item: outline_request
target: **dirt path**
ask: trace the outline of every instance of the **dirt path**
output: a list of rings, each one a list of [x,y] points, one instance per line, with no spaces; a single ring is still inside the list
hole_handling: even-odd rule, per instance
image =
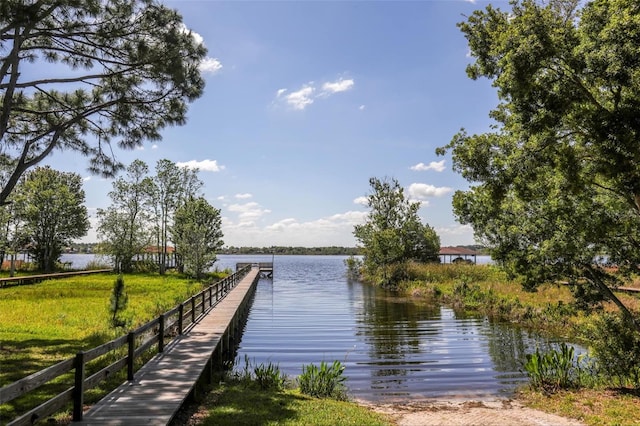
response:
[[[404,404],[374,404],[363,401],[358,402],[378,412],[384,413],[390,416],[398,426],[420,426],[443,425],[449,426],[462,425],[477,425],[486,426],[497,425],[502,426],[506,425],[523,426],[535,425],[540,426],[579,426],[584,424],[576,420],[566,418],[525,407],[516,401],[510,400],[430,400],[428,401],[414,401]]]

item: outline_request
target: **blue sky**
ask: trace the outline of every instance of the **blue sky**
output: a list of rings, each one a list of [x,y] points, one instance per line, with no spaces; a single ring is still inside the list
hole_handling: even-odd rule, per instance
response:
[[[353,225],[363,222],[367,209],[360,201],[369,191],[369,177],[396,177],[411,199],[423,202],[419,215],[437,231],[443,245],[474,244],[472,229],[458,225],[452,213],[451,198],[455,190],[468,188],[468,183],[452,170],[450,156],[436,157],[435,149],[448,143],[462,126],[472,133],[488,131],[491,122],[487,113],[498,103],[489,81],[471,81],[464,69],[470,61],[466,40],[455,24],[475,9],[485,7],[487,2],[459,0],[390,2],[372,1],[293,1],[271,2],[166,0],[166,4],[182,13],[185,23],[206,45],[210,55],[203,70],[207,83],[204,95],[190,106],[187,125],[163,130],[163,140],[138,150],[116,152],[116,156],[127,164],[139,157],[153,169],[159,159],[200,166],[206,200],[222,211],[225,244],[231,246],[322,246],[331,245],[354,246]],[[88,175],[84,158],[57,153],[47,161],[59,170],[75,171],[85,177],[86,204],[93,217],[96,208],[108,206],[111,181]],[[84,241],[96,241],[94,229]],[[507,2],[492,2],[506,8]]]

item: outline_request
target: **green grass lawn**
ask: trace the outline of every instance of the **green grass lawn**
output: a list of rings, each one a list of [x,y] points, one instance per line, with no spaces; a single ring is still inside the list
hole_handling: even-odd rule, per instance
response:
[[[93,275],[51,280],[29,285],[17,286],[0,289],[0,386],[4,386],[73,356],[78,352],[88,350],[125,333],[129,330],[112,329],[110,322],[110,298],[116,274],[97,274]],[[175,274],[161,276],[157,274],[124,275],[125,288],[129,301],[123,316],[130,322],[130,328],[134,328],[171,309],[203,288],[202,284]],[[36,403],[48,399],[73,382],[70,374],[11,403],[0,406],[0,419],[11,418]],[[97,389],[95,397],[98,397],[108,389]]]

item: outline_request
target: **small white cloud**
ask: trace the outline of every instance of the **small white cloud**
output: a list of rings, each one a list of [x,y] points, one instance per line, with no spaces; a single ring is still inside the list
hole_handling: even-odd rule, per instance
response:
[[[86,176],[88,177],[84,177],[83,180],[85,182],[90,181],[92,178],[92,176]]]
[[[285,97],[287,103],[295,109],[298,110],[304,110],[306,107],[314,102],[313,97],[312,99],[315,89],[311,84],[307,84],[297,91],[291,93]]]
[[[432,161],[427,165],[423,163],[422,162],[410,167],[411,170],[418,171],[424,171],[433,170],[439,172],[441,172],[445,170],[445,160],[440,160],[442,161],[436,162]]]
[[[353,200],[354,203],[357,204],[365,206],[368,206],[368,197],[364,196],[360,196]]]
[[[328,94],[343,92],[351,89],[354,85],[354,79],[340,79],[334,82],[327,82],[323,84],[322,89],[323,93]]]
[[[250,202],[245,204],[233,204],[228,207],[229,211],[237,213],[241,223],[253,222],[256,219],[262,216],[271,212],[271,210],[263,209],[258,203],[254,202]]]
[[[185,167],[191,169],[198,169],[202,171],[217,172],[225,169],[225,166],[221,165],[218,165],[217,160],[210,160],[206,159],[201,161],[193,160],[186,162],[179,162],[175,164],[179,167]]]
[[[247,199],[252,197],[252,194],[248,193],[243,193],[241,194],[237,194],[236,193],[235,198],[240,199]]]
[[[287,93],[289,89],[283,88],[276,90],[276,102],[285,102],[296,110],[303,110],[310,105],[314,103],[315,99],[322,98],[326,98],[334,94],[350,90],[354,85],[354,80],[350,79],[340,79],[334,82],[326,82],[318,89],[313,81],[302,86],[299,90]],[[359,108],[364,110],[364,104]]]
[[[223,194],[222,196],[218,196],[217,199],[217,200],[222,201],[226,200],[225,199],[225,197]]]
[[[202,36],[196,32],[187,28],[185,24],[181,23],[179,28],[181,32],[186,33],[190,33],[195,43],[199,45],[201,44],[204,45],[204,40]]]
[[[157,149],[158,147],[158,145],[156,144],[154,144],[150,147],[153,149]]]
[[[419,200],[423,200],[429,197],[440,197],[445,195],[451,192],[453,188],[445,187],[436,187],[432,185],[421,183],[413,183],[409,186],[408,191],[410,197]]]
[[[359,107],[359,111],[360,109],[361,111],[365,109],[365,105],[360,105]]]
[[[202,73],[215,74],[220,71],[223,67],[221,62],[216,58],[206,57],[200,64],[199,68]]]

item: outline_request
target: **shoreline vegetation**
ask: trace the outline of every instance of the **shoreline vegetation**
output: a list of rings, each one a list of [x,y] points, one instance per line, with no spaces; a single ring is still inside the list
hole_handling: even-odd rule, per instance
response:
[[[608,331],[611,339],[605,340],[605,345],[616,346],[612,341],[612,329],[605,330],[608,318],[616,318],[617,308],[613,302],[605,302],[589,307],[581,306],[574,297],[569,286],[564,283],[545,283],[534,292],[526,291],[517,280],[510,280],[502,270],[492,265],[446,265],[409,263],[406,270],[407,278],[398,284],[395,290],[399,296],[441,304],[451,307],[458,313],[481,315],[493,321],[506,322],[552,337],[558,337],[587,347],[590,353],[594,346],[602,345],[602,335]],[[579,420],[589,425],[614,424],[618,425],[635,424],[640,416],[640,392],[637,381],[629,381],[634,372],[627,371],[629,378],[603,368],[604,360],[594,364],[589,355],[573,359],[576,364],[567,365],[567,371],[571,370],[570,383],[563,389],[536,388],[531,384],[520,389],[515,397],[528,407]],[[636,316],[640,311],[640,301],[637,296],[618,292],[617,296]],[[625,286],[640,288],[640,278],[632,277],[627,280]],[[557,366],[551,365],[552,375],[558,373]],[[532,381],[536,375],[527,369]],[[627,352],[628,357],[634,358],[633,352]],[[630,349],[624,346],[620,351]],[[628,366],[632,371],[636,366]]]

